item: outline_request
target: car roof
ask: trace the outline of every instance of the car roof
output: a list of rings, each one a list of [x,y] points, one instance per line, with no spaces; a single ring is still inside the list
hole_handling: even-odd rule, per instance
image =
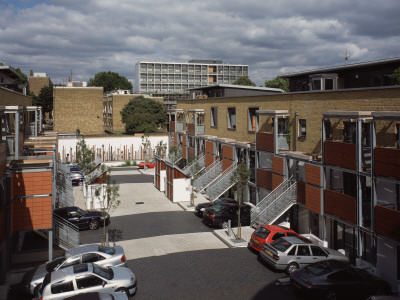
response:
[[[315,244],[312,241],[304,237],[300,236],[293,236],[289,237],[283,237],[279,239],[283,239],[292,244]]]
[[[95,244],[87,244],[89,245],[85,245],[79,246],[75,248],[70,249],[65,252],[65,257],[69,257],[85,253],[89,252],[93,252],[98,251],[99,245]]]
[[[286,231],[290,231],[295,232],[291,229],[283,226],[275,225],[263,225],[259,227],[263,227],[271,231],[282,231],[282,230]]]
[[[54,271],[51,274],[51,282],[59,281],[63,279],[67,276],[79,273],[89,272],[90,274],[93,270],[93,266],[92,263],[82,263],[84,264],[80,264],[72,266],[71,266]]]

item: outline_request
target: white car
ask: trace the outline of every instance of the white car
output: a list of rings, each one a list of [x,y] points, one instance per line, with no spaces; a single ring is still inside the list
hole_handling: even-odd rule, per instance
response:
[[[92,292],[88,293],[81,293],[77,295],[66,298],[63,299],[65,300],[128,300],[128,296],[123,292],[107,293]]]
[[[137,284],[136,277],[129,268],[123,267],[105,267],[90,263],[85,264],[80,264],[55,271],[47,274],[44,279],[41,287],[38,292],[38,299],[43,300],[60,300],[83,293],[97,292],[106,293],[121,292],[125,293],[128,297],[133,296],[136,292]]]

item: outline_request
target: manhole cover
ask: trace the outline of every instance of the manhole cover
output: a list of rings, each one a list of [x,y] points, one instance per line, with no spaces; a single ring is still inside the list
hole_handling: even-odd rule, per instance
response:
[[[144,202],[134,202],[139,205],[140,204],[144,204]]]

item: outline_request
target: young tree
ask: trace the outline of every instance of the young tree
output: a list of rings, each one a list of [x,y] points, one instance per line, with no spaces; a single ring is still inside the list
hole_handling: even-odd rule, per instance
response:
[[[122,121],[125,125],[125,129],[127,133],[131,134],[138,133],[138,132],[148,134],[156,131],[161,127],[165,127],[167,120],[167,114],[164,108],[163,104],[153,99],[148,98],[144,98],[143,96],[132,98],[129,102],[121,111]]]
[[[232,83],[232,84],[236,85],[251,86],[256,86],[254,82],[252,82],[250,78],[248,77],[250,76],[242,76]]]
[[[265,80],[265,87],[273,88],[277,88],[281,89],[286,92],[289,92],[289,81],[288,79],[277,76],[274,79],[270,80]]]
[[[104,93],[106,93],[120,89],[125,90],[130,90],[133,88],[131,82],[128,81],[126,77],[122,76],[121,76],[117,73],[109,71],[107,72],[103,71],[96,74],[95,74],[94,78],[90,78],[89,82],[88,82],[87,86],[90,86],[103,87],[104,91]]]
[[[156,153],[159,157],[164,158],[166,153],[167,145],[166,143],[163,143],[163,141],[161,141],[155,146],[156,152]]]
[[[244,194],[246,190],[250,175],[251,172],[247,167],[246,163],[243,159],[238,165],[236,169],[233,173],[230,179],[232,183],[236,183],[237,199],[239,205],[238,212],[238,233],[237,238],[241,240],[241,232],[240,211],[243,204]]]
[[[393,80],[393,84],[398,85],[400,85],[400,67],[398,68],[394,71],[392,76]]]
[[[190,178],[191,182],[191,188],[190,205],[193,206],[194,206],[194,188],[193,184],[196,179],[200,176],[200,172],[202,169],[202,168],[198,160],[198,158],[197,156],[191,160],[189,160],[189,164],[191,164],[190,169],[189,167],[189,172],[188,174],[192,177]]]

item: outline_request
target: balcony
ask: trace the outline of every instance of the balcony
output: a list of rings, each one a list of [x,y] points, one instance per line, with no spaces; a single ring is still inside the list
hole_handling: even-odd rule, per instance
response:
[[[376,147],[374,150],[374,164],[375,174],[381,176],[387,177],[391,177],[396,179],[400,179],[400,149],[388,148],[384,148]]]
[[[341,142],[328,141],[324,141],[324,163],[327,165],[336,166],[352,170],[356,170],[356,144]]]
[[[256,137],[256,144],[257,150],[259,150],[273,153],[274,151],[274,135],[273,133],[261,132],[257,132]]]
[[[325,191],[324,189],[325,209],[326,213],[339,218],[350,222],[356,224],[357,217],[356,204],[356,198],[332,190],[326,189]]]
[[[375,208],[375,229],[377,233],[390,238],[400,243],[400,234],[399,236],[400,228],[400,211],[385,207],[384,206],[376,205]]]

